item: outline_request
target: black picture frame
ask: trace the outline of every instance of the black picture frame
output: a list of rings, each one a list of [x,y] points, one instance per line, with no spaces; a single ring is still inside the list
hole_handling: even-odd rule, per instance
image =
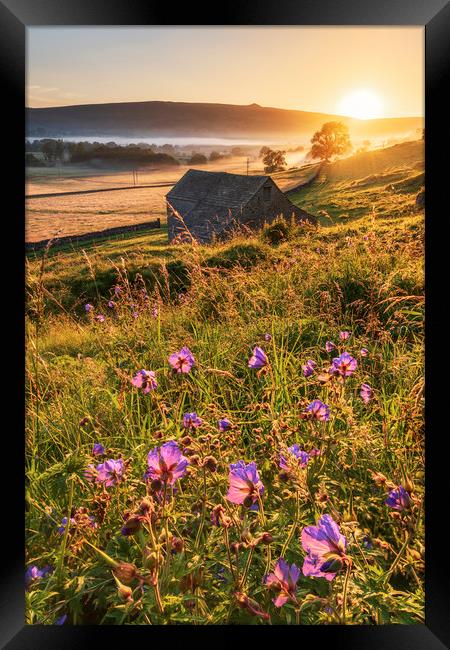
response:
[[[450,647],[449,566],[448,534],[445,530],[448,508],[445,480],[448,458],[441,448],[447,434],[438,414],[445,413],[447,386],[436,374],[440,366],[445,368],[448,336],[444,329],[443,296],[440,284],[447,245],[442,229],[447,218],[444,209],[448,200],[446,161],[448,146],[448,109],[444,99],[448,84],[450,7],[444,0],[291,0],[225,3],[218,8],[187,4],[179,7],[138,0],[0,0],[0,54],[3,96],[4,156],[7,163],[4,199],[12,198],[11,208],[3,210],[4,260],[8,251],[12,255],[4,269],[4,321],[9,327],[4,351],[12,355],[4,372],[8,378],[8,403],[4,407],[12,417],[12,425],[4,426],[4,464],[13,469],[8,480],[3,474],[3,536],[6,546],[1,563],[2,575],[0,594],[0,646],[13,650],[21,648],[77,648],[111,644],[115,647],[140,641],[158,643],[160,634],[171,635],[162,638],[163,642],[179,647],[205,640],[217,643],[217,630],[211,627],[179,626],[168,630],[138,626],[108,627],[72,626],[24,626],[24,492],[23,469],[24,447],[23,423],[24,401],[24,266],[21,254],[24,242],[24,193],[25,173],[23,161],[25,98],[25,33],[27,27],[45,25],[356,25],[364,26],[401,25],[425,25],[426,87],[425,99],[426,151],[426,287],[427,301],[426,342],[426,608],[425,625],[406,626],[315,626],[298,628],[255,626],[246,629],[258,643],[263,637],[280,644],[279,636],[291,631],[298,632],[294,642],[300,645],[330,643],[334,649],[381,650],[441,649]],[[232,626],[219,630],[222,643],[237,642]]]

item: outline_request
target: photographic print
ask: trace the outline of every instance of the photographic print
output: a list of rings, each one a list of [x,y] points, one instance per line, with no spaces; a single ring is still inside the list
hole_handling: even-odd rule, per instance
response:
[[[425,557],[424,494],[424,223],[425,215],[424,26],[26,26],[25,238],[26,242],[26,624],[31,625],[353,625],[423,625]]]

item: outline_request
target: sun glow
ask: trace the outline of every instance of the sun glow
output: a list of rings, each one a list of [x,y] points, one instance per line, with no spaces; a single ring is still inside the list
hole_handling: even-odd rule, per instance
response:
[[[340,113],[347,116],[359,119],[371,119],[380,117],[382,110],[382,102],[378,95],[368,90],[357,90],[346,96],[342,100],[339,107]]]

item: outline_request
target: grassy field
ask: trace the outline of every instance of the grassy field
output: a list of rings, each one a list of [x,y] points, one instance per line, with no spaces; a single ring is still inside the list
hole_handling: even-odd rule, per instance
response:
[[[164,231],[28,256],[27,372],[27,567],[36,567],[28,576],[27,623],[53,624],[64,620],[76,624],[353,624],[424,623],[423,294],[423,211],[415,210],[415,197],[421,183],[421,144],[408,159],[361,166],[361,160],[333,164],[317,182],[291,198],[320,217],[320,228],[272,227],[252,237],[239,235],[224,244],[168,246]],[[148,452],[173,439],[183,455],[176,480],[165,475],[144,477],[155,459]],[[333,545],[328,530],[327,557],[312,551],[307,539],[323,514],[332,517],[347,542]],[[257,477],[249,468],[241,506],[228,498],[238,470],[228,464],[256,462]],[[186,345],[196,360],[187,373],[176,373],[167,359]],[[348,376],[329,372],[331,361],[347,351],[353,359]],[[148,393],[130,383],[140,369],[156,372]],[[319,399],[329,408],[329,417],[316,418],[307,406]],[[265,352],[260,370],[248,366],[256,345]],[[119,461],[110,484],[103,480],[105,460]],[[296,444],[309,455],[303,467],[287,449]],[[288,580],[281,564],[271,576],[280,557],[299,568]],[[195,412],[201,420],[191,425],[182,416]],[[403,499],[386,498],[401,485]],[[102,455],[93,455],[95,443],[102,444]],[[287,468],[280,465],[280,454],[289,459]]]

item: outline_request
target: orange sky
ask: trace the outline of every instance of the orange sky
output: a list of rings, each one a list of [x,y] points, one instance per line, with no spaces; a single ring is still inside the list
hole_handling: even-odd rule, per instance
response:
[[[256,103],[266,106],[342,114],[362,106],[362,117],[424,116],[424,27],[414,27],[136,27],[106,28],[88,27],[28,27],[27,32],[27,105],[36,107],[111,102],[160,100],[243,104]],[[365,95],[353,95],[363,90]]]

